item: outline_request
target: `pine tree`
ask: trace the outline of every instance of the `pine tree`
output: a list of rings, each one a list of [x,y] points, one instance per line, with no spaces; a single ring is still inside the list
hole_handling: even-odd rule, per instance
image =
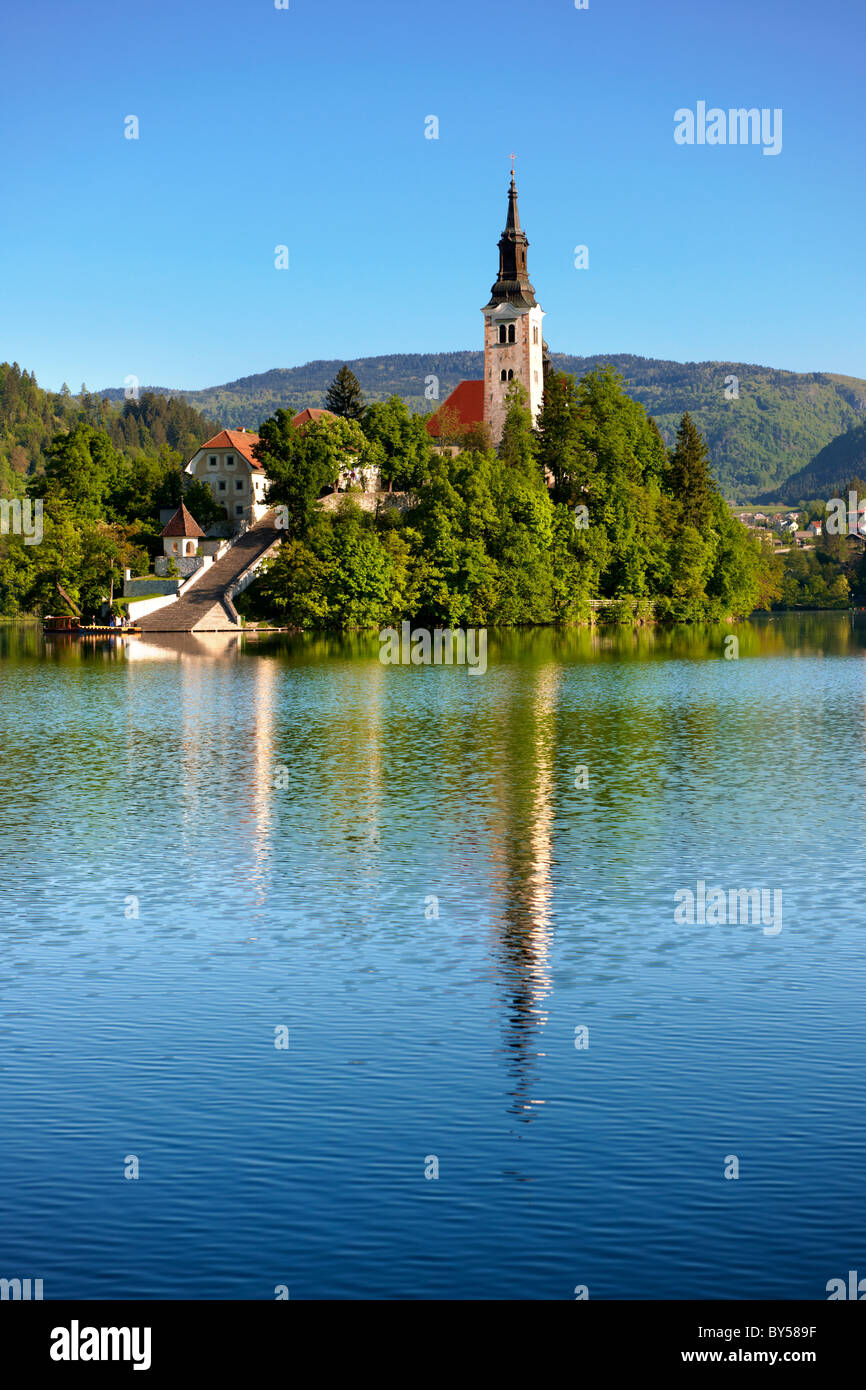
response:
[[[711,517],[712,498],[716,490],[712,477],[706,442],[687,411],[683,416],[678,429],[675,448],[670,455],[668,473],[668,485],[670,493],[680,505],[684,522],[702,532]]]
[[[338,372],[325,397],[325,407],[337,415],[350,419],[359,420],[363,413],[365,404],[363,395],[357,377],[345,364]]]

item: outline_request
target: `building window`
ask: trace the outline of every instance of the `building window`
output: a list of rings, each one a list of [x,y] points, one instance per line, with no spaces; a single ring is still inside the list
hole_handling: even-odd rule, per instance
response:
[[[508,381],[512,381],[514,374],[513,369],[509,369],[508,372],[507,377]]]
[[[536,370],[534,373],[534,381],[536,385],[538,382],[538,373]]]
[[[186,552],[188,556],[194,556],[195,552],[195,541],[189,541],[186,548]]]
[[[501,372],[500,380],[504,383],[507,379],[507,372],[504,368]]]
[[[539,330],[537,325],[533,325],[533,344],[538,346],[539,338]]]
[[[506,343],[507,339],[507,330],[505,324],[501,324],[499,327],[499,343],[502,344]]]
[[[217,467],[217,460],[216,456],[210,456],[208,460],[208,466],[213,469]]]
[[[229,468],[233,468],[235,464],[235,457],[232,455],[228,455],[226,458],[226,466]]]
[[[244,482],[242,478],[236,478],[236,491],[243,491],[244,486]]]
[[[220,479],[218,482],[218,491],[222,492],[226,491],[227,485],[226,480]]]
[[[235,510],[237,515],[242,515],[244,511],[244,508],[242,504],[237,504]]]
[[[508,326],[508,343],[515,343],[516,339],[516,333],[515,326],[513,323]]]

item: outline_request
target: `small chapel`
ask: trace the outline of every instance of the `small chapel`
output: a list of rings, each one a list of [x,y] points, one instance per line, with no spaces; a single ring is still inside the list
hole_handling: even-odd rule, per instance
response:
[[[534,289],[529,279],[527,263],[528,239],[520,224],[517,190],[512,166],[506,225],[499,242],[499,270],[488,302],[481,310],[484,317],[484,379],[459,382],[428,423],[428,430],[435,439],[440,436],[439,414],[455,420],[463,430],[484,421],[496,446],[501,440],[507,410],[506,397],[515,379],[525,387],[534,425],[541,409],[545,377],[550,367],[548,347],[543,338],[542,323],[544,312],[537,302]]]

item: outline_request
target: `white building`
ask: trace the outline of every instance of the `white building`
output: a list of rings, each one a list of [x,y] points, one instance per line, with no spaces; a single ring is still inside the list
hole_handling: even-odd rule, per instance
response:
[[[228,520],[237,527],[246,522],[252,525],[268,512],[264,499],[269,482],[261,465],[253,454],[253,448],[260,436],[241,428],[240,430],[223,430],[205,443],[186,465],[185,472],[209,486],[216,502],[225,508]]]

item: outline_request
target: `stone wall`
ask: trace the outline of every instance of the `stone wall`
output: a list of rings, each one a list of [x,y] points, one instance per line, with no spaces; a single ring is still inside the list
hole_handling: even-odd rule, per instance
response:
[[[178,580],[169,578],[149,579],[130,579],[124,580],[123,596],[148,598],[166,595],[176,595],[179,585]]]
[[[339,492],[333,493],[319,500],[318,505],[324,511],[337,511],[345,498],[349,498],[353,502],[363,511],[375,514],[391,509],[395,509],[404,512],[412,505],[414,500],[405,492],[389,492],[384,489],[373,492]]]
[[[169,563],[173,558],[179,575],[183,578],[188,577],[209,562],[210,557],[198,556],[177,557],[159,556],[154,563],[154,572],[160,576],[167,576]]]

